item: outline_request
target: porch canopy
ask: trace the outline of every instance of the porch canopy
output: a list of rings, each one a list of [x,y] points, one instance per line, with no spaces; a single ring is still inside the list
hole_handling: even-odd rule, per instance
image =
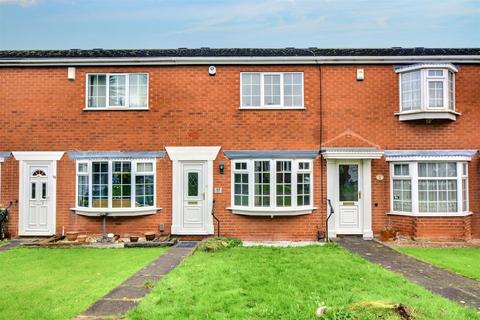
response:
[[[370,147],[331,147],[327,148],[322,148],[320,152],[326,160],[333,159],[378,159],[382,157],[383,153],[384,152],[376,148]]]

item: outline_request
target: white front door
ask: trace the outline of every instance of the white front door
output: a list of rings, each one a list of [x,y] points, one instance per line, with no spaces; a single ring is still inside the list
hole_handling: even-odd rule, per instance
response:
[[[54,170],[55,172],[54,162],[50,161],[26,161],[23,165],[23,169],[21,172],[21,201],[19,223],[20,221],[20,235],[51,235],[55,233],[54,198],[55,200],[54,191]]]
[[[363,184],[362,179],[362,165],[360,161],[350,161],[348,162],[339,162],[337,165],[337,189],[336,200],[338,214],[336,218],[336,234],[362,234],[363,209],[362,200],[362,188]]]
[[[206,195],[207,191],[206,180],[206,161],[200,161],[196,162],[182,162],[182,169],[183,193],[182,191],[183,202],[181,220],[181,228],[183,234],[202,234],[207,233],[207,216]]]

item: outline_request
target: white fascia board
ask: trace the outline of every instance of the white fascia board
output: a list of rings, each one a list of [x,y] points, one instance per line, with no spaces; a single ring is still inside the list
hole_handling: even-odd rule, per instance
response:
[[[394,156],[390,157],[385,157],[386,162],[407,162],[428,161],[471,161],[471,157],[465,156]]]
[[[480,55],[439,55],[435,56],[295,56],[255,57],[148,57],[114,58],[45,58],[23,59],[6,59],[0,60],[0,66],[50,66],[54,65],[67,66],[98,65],[197,65],[222,64],[226,65],[247,64],[271,64],[275,65],[284,64],[383,64],[406,63],[437,63],[441,62],[454,63],[480,63]]]
[[[213,146],[203,147],[193,146],[191,147],[165,147],[165,148],[170,159],[174,161],[184,161],[193,160],[211,161],[215,160],[221,147],[219,146]]]
[[[13,151],[12,153],[15,159],[18,160],[37,160],[35,161],[48,160],[57,161],[61,159],[64,153],[63,151]]]
[[[422,69],[430,68],[435,69],[448,69],[453,72],[458,72],[458,68],[454,65],[451,63],[418,63],[420,64],[415,64],[397,68],[395,70],[396,73],[400,73],[417,70]]]
[[[325,151],[321,153],[325,159],[344,159],[342,160],[351,159],[380,159],[384,153],[381,151],[357,152],[339,151]]]
[[[473,212],[467,211],[468,212],[464,212],[444,213],[422,213],[402,212],[389,212],[385,214],[390,215],[403,216],[414,217],[442,217],[446,218],[453,217],[464,217],[468,216],[473,215]]]

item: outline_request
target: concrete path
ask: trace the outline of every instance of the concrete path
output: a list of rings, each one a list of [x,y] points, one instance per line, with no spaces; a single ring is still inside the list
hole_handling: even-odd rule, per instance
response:
[[[8,251],[17,247],[24,243],[30,242],[32,240],[26,239],[11,239],[6,245],[0,246],[0,252],[3,252]]]
[[[148,265],[136,273],[95,303],[75,319],[106,319],[117,318],[131,309],[137,306],[139,302],[156,284],[162,277],[177,266],[189,255],[194,251],[199,242],[193,241],[181,241]],[[135,250],[133,249],[124,249],[127,250]]]
[[[368,261],[379,264],[388,269],[402,275],[414,283],[424,287],[429,290],[451,300],[473,307],[480,311],[480,282],[466,277],[461,276],[400,253],[380,243],[373,241],[366,241],[359,237],[344,237],[336,239],[335,241],[351,252],[359,255]]]

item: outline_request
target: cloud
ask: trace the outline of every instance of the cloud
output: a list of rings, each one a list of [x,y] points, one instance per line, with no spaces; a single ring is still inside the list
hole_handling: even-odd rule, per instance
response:
[[[3,4],[10,4],[19,5],[24,7],[36,5],[38,2],[38,0],[0,0],[0,5]]]

